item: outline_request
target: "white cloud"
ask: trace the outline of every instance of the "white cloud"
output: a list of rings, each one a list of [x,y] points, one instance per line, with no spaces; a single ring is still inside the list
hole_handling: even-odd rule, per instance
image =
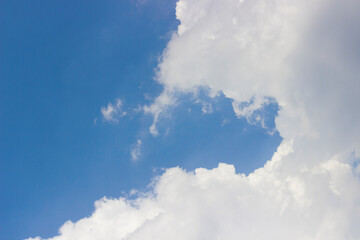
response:
[[[358,45],[360,38],[360,9],[360,1],[346,0],[340,4],[334,0],[299,1],[291,0],[269,0],[241,1],[229,0],[225,1],[205,0],[198,1],[180,0],[177,6],[177,17],[181,22],[178,33],[174,34],[165,51],[157,73],[157,79],[166,89],[163,95],[176,100],[176,94],[196,92],[199,87],[211,88],[211,97],[220,92],[232,100],[234,111],[238,117],[245,117],[249,120],[263,122],[261,118],[253,117],[253,113],[262,109],[269,99],[273,99],[279,104],[280,110],[276,119],[276,127],[282,137],[288,139],[303,137],[310,138],[302,141],[316,140],[319,147],[328,148],[332,155],[345,150],[359,152],[360,144],[358,137],[360,133],[360,126],[354,119],[360,119],[359,91],[360,87],[360,75]],[[157,107],[155,118],[171,106],[170,102],[165,108]],[[155,101],[154,105],[159,106]]]
[[[359,239],[360,233],[358,226],[359,220],[360,183],[352,173],[350,165],[334,159],[315,164],[312,169],[299,168],[289,172],[288,165],[291,160],[292,146],[290,142],[284,142],[270,162],[250,175],[236,174],[233,165],[220,164],[217,168],[210,170],[199,168],[192,172],[187,172],[179,168],[168,169],[155,183],[153,192],[140,196],[134,200],[120,199],[103,199],[96,202],[94,213],[89,217],[82,219],[75,223],[67,222],[61,228],[58,236],[52,240],[79,240],[126,239],[130,240],[141,239],[272,239],[286,239],[316,239],[320,240],[339,239]],[[293,161],[292,166],[296,167],[297,163]]]
[[[159,67],[157,78],[166,90],[153,103],[143,109],[154,116],[153,134],[157,133],[156,125],[162,115],[177,102],[176,94],[194,92],[200,87],[209,87],[214,95],[219,91],[234,101],[234,111],[240,117],[248,117],[261,108],[269,97],[275,99],[280,107],[275,126],[284,140],[270,161],[249,175],[236,174],[232,165],[220,164],[218,168],[208,170],[199,168],[193,172],[186,172],[178,168],[168,169],[154,184],[154,191],[139,197],[133,201],[125,199],[98,200],[94,214],[75,223],[68,222],[61,228],[56,240],[84,239],[279,239],[343,240],[348,239],[360,239],[360,184],[359,165],[355,167],[360,155],[360,80],[360,56],[358,44],[360,40],[360,2],[353,0],[336,1],[332,0],[255,0],[251,1],[227,0],[180,0],[175,13],[181,24],[169,43]]]
[[[139,156],[140,158],[141,152],[141,148],[142,142],[139,138],[136,143],[137,144],[132,145],[130,151],[131,159],[134,161],[138,160]]]
[[[105,121],[114,122],[118,122],[119,118],[120,118],[124,117],[127,113],[124,111],[122,109],[123,104],[121,100],[120,99],[116,99],[114,104],[110,103],[105,107],[101,107],[101,113]]]
[[[152,125],[150,126],[149,130],[150,132],[154,137],[158,135],[158,130],[156,125],[158,122],[166,113],[167,108],[176,104],[176,99],[172,92],[169,90],[164,90],[164,92],[154,100],[153,104],[149,106],[144,106],[143,108],[144,112],[148,114],[152,114],[154,117],[154,121]]]

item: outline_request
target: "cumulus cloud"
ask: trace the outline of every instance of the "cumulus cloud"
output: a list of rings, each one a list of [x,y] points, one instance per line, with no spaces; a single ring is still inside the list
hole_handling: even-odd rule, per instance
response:
[[[332,0],[299,1],[295,0],[255,0],[251,1],[227,0],[179,0],[175,13],[181,23],[165,50],[157,71],[157,79],[164,87],[164,92],[150,105],[145,107],[144,111],[155,116],[151,131],[157,135],[156,125],[163,114],[178,102],[177,95],[196,92],[199,87],[206,87],[211,90],[210,98],[220,92],[233,101],[234,112],[237,116],[252,119],[253,114],[262,109],[269,99],[273,99],[281,107],[275,120],[277,130],[284,140],[271,159],[261,168],[248,175],[236,174],[233,166],[222,164],[211,170],[199,168],[190,173],[178,168],[169,169],[153,183],[154,189],[133,200],[125,199],[103,199],[97,202],[93,215],[75,223],[66,222],[54,240],[86,239],[300,239],[330,240],[360,239],[360,169],[359,165],[360,149],[360,67],[360,54],[358,44],[360,40],[360,2],[353,0],[336,1]]]
[[[165,173],[155,181],[153,191],[147,194],[141,195],[134,200],[105,198],[95,202],[95,210],[91,216],[80,220],[75,223],[68,221],[60,228],[59,235],[51,239],[56,240],[85,239],[89,240],[110,239],[226,239],[323,239],[358,239],[360,232],[358,225],[359,215],[360,185],[358,180],[353,174],[350,166],[336,159],[331,159],[315,165],[313,168],[289,173],[286,165],[283,161],[283,157],[291,157],[292,153],[292,142],[284,142],[275,154],[272,160],[262,168],[247,176],[243,174],[236,174],[234,166],[220,163],[218,167],[211,170],[199,168],[192,172],[187,172],[179,168],[167,169]]]
[[[113,105],[110,101],[106,107],[101,107],[101,113],[105,121],[114,122],[118,122],[119,118],[120,118],[124,117],[127,113],[126,112],[122,110],[123,103],[122,100],[118,99],[116,99]]]

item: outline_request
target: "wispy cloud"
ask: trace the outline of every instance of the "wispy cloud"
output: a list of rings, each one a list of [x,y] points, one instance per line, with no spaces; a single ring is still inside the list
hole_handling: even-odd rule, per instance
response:
[[[105,121],[114,122],[118,122],[120,118],[124,117],[127,113],[126,112],[122,110],[123,104],[122,100],[118,99],[117,99],[113,102],[115,103],[110,103],[110,101],[106,107],[101,107],[101,113]]]
[[[201,104],[202,107],[201,110],[203,114],[209,114],[213,113],[213,109],[212,104],[203,100],[199,99],[198,99],[194,102],[197,103]]]
[[[133,161],[137,161],[141,155],[141,150],[142,142],[139,138],[136,143],[131,146],[130,150],[130,154],[131,158]]]
[[[155,137],[159,135],[158,129],[157,128],[157,124],[164,115],[169,107],[172,106],[176,104],[176,97],[172,91],[168,90],[164,90],[164,92],[156,98],[152,104],[144,106],[143,109],[146,114],[152,114],[154,118],[153,124],[150,126],[149,130],[151,134]]]

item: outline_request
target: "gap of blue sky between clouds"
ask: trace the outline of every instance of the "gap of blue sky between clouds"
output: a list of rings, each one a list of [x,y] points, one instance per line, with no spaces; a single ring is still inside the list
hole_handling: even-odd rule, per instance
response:
[[[186,111],[192,115],[205,115],[212,114],[215,112],[223,116],[218,123],[219,126],[223,126],[229,123],[230,119],[234,121],[233,117],[229,118],[224,116],[222,107],[227,104],[227,109],[231,105],[237,118],[242,118],[246,120],[248,125],[243,127],[245,132],[247,127],[251,126],[257,128],[265,134],[272,135],[276,134],[275,123],[275,119],[278,109],[278,105],[274,99],[269,98],[262,104],[261,108],[252,110],[243,116],[240,112],[245,111],[252,105],[254,100],[252,98],[249,102],[245,102],[235,105],[230,100],[225,98],[223,94],[220,93],[215,96],[209,97],[209,90],[201,88],[197,90],[195,94],[178,94],[176,102],[171,103],[172,107],[161,112],[156,121],[158,126],[153,125],[148,127],[150,133],[153,137],[157,137],[159,135],[158,128],[162,129],[160,134],[165,136],[169,135],[169,132],[175,132],[179,129],[170,129],[174,124],[172,121],[176,122],[178,117],[177,108],[181,111]],[[128,107],[124,106],[124,100],[120,98],[116,98],[105,106],[101,107],[101,115],[103,122],[110,123],[119,123],[119,121],[129,113],[129,117],[136,115],[149,115],[146,111],[148,104],[143,106],[139,104],[135,107]],[[141,148],[144,140],[140,136],[129,148],[129,156],[132,161],[137,161],[141,156]],[[94,118],[94,123],[97,123],[98,118]],[[194,118],[195,117],[188,115],[189,119]],[[138,132],[144,131],[144,129],[140,129]]]

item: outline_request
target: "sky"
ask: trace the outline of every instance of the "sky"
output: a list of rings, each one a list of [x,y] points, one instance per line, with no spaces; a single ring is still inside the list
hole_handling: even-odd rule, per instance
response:
[[[360,3],[355,0],[336,1],[332,0],[299,1],[291,0],[218,1],[214,0],[72,1],[31,1],[1,2],[0,75],[0,239],[58,240],[87,239],[316,239],[360,239],[360,207],[360,104],[360,54],[358,46],[360,39]]]
[[[223,96],[212,99],[204,97],[202,104],[195,99],[188,99],[174,110],[171,117],[164,120],[160,136],[154,138],[148,130],[153,118],[138,112],[139,106],[148,104],[162,91],[162,86],[153,80],[158,59],[178,24],[175,18],[175,1],[155,1],[140,3],[133,1],[113,1],[93,2],[75,1],[70,4],[60,1],[37,2],[2,2],[1,66],[1,129],[0,133],[1,175],[1,239],[23,239],[32,236],[50,237],[56,235],[60,226],[69,219],[75,221],[92,213],[94,202],[103,197],[119,197],[127,194],[133,189],[145,189],[153,177],[164,168],[179,166],[191,170],[199,166],[216,167],[219,160],[226,156],[226,162],[235,164],[247,173],[260,166],[269,158],[280,142],[279,134],[270,135],[261,127],[248,124],[246,120],[236,118],[232,111],[231,102]],[[108,104],[116,106],[118,99],[122,104],[122,112],[127,112],[125,116],[114,116],[115,120],[107,120],[102,113],[102,109],[107,109]],[[142,146],[136,161],[132,160],[132,151],[136,146],[139,139]],[[212,114],[202,113],[203,104],[212,102]],[[256,141],[265,145],[260,151],[255,146]],[[276,114],[276,106],[268,109],[272,115]]]

